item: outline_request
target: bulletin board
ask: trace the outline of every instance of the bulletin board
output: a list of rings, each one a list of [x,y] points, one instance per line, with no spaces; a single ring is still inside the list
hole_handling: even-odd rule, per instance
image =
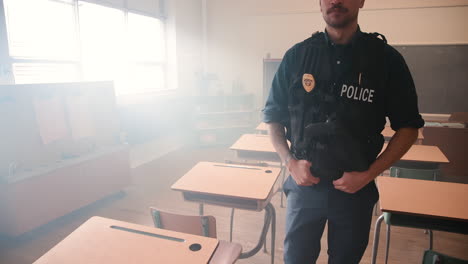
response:
[[[2,122],[0,132],[0,141],[2,148],[0,152],[0,179],[22,172],[50,166],[65,160],[81,157],[118,143],[120,133],[114,93],[113,82],[83,82],[80,83],[26,84],[18,85],[0,85],[0,115]]]

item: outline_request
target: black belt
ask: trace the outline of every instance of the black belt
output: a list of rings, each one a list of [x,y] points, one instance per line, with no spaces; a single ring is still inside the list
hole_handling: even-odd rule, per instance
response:
[[[311,174],[312,172],[313,176],[318,177],[324,180],[336,180],[342,177],[343,173],[343,171],[337,168],[326,168],[314,167],[312,164],[311,170]]]

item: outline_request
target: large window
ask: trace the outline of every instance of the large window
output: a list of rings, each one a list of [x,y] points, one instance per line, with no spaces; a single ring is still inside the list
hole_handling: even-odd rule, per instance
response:
[[[166,61],[164,20],[153,17],[139,14],[125,9],[100,5],[84,1],[72,0],[3,0],[7,27],[9,55],[11,59],[15,83],[26,83],[109,80],[114,80],[117,94],[123,94],[161,90],[166,89]]]
[[[77,63],[79,59],[79,55],[74,13],[74,7],[72,1],[24,0],[4,0],[8,37],[9,53],[13,60],[13,72],[17,83],[55,82],[66,81],[75,81],[79,80],[79,71]]]
[[[116,88],[121,79],[126,74],[123,70],[126,50],[125,39],[125,15],[123,11],[94,4],[83,2],[79,2],[80,37],[82,50],[82,62],[84,79],[89,81],[105,79],[110,79],[115,81]]]
[[[138,84],[141,89],[148,89],[151,87],[165,87],[165,77],[164,79],[166,57],[164,35],[164,24],[159,20],[136,14],[128,13],[128,48],[129,46],[127,57],[128,72],[131,77],[127,80],[137,80]]]

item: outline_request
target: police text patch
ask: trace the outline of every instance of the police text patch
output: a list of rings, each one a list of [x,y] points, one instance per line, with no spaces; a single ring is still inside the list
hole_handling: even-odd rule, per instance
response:
[[[343,84],[340,96],[342,97],[346,97],[350,99],[360,101],[372,103],[373,102],[374,92],[376,92],[372,89],[369,89],[360,87]]]

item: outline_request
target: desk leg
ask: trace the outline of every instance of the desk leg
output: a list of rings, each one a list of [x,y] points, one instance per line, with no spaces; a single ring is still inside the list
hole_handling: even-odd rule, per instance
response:
[[[379,241],[379,237],[381,224],[384,219],[384,215],[382,214],[377,220],[375,225],[374,238],[372,251],[371,264],[375,264],[376,262],[377,253]]]
[[[275,241],[276,219],[276,215],[275,210],[272,204],[268,203],[265,208],[265,216],[264,225],[261,232],[259,240],[257,244],[252,250],[245,252],[244,252],[240,255],[240,259],[248,258],[256,254],[262,247],[265,242],[266,236],[271,222],[272,226],[272,236],[271,234],[272,241],[272,251],[271,255],[272,255],[271,263],[274,264],[274,251]]]
[[[199,205],[199,215],[202,216],[204,215],[204,205],[205,204],[201,203]]]
[[[263,245],[263,251],[264,253],[268,253],[267,248],[266,250],[267,241],[266,237],[265,237]],[[267,221],[267,217],[269,217],[269,214],[265,213],[264,218],[264,223]]]
[[[233,229],[234,217],[235,208],[232,208],[231,211],[230,226],[230,242],[232,242],[233,233]]]

